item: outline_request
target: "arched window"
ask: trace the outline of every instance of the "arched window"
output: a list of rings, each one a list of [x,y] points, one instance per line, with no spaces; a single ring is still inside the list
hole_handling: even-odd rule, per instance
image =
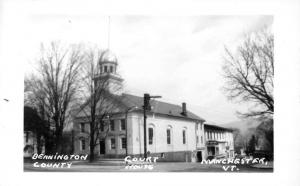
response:
[[[183,144],[186,144],[186,132],[187,131],[183,130]]]
[[[153,143],[153,128],[148,128],[148,141],[149,145],[152,145]]]
[[[169,126],[166,131],[167,137],[167,144],[171,144],[172,142],[172,135],[171,137],[172,133],[172,128],[173,127]]]
[[[183,144],[186,144],[186,129],[185,127],[182,131],[182,136]]]
[[[148,144],[151,145],[154,143],[154,125],[152,124],[151,123],[148,129]]]

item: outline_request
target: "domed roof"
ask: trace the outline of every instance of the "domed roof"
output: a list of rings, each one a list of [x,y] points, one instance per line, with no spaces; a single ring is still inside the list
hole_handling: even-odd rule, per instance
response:
[[[104,63],[108,62],[113,63],[117,63],[117,59],[116,55],[109,50],[106,50],[101,56],[99,62],[100,63]]]

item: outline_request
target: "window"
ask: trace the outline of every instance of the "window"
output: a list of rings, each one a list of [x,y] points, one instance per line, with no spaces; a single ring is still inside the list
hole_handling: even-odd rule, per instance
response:
[[[122,119],[121,122],[121,130],[125,130],[126,128],[125,119]]]
[[[197,136],[196,139],[196,143],[199,143],[199,136]]]
[[[113,73],[113,66],[110,66],[110,72]]]
[[[148,141],[149,145],[152,145],[153,143],[153,128],[148,128],[148,139],[149,137]]]
[[[111,120],[110,123],[110,131],[114,131],[115,127],[114,128],[115,124],[114,126],[114,120]]]
[[[183,144],[186,144],[186,130],[183,130],[183,134],[182,132],[183,138]]]
[[[101,122],[100,125],[100,131],[103,132],[104,132],[104,123]]]
[[[115,149],[116,145],[115,147],[115,139],[113,138],[111,138],[111,149]]]
[[[85,125],[86,124],[82,123],[80,125],[81,132],[85,132]]]
[[[203,123],[202,125],[200,122],[200,130],[202,130]]]
[[[122,149],[126,149],[127,141],[125,137],[124,137],[122,138],[121,139],[121,147]]]
[[[203,144],[203,136],[201,136],[201,144]]]
[[[85,150],[86,148],[85,139],[81,139],[81,150]]]
[[[104,66],[104,72],[108,72],[108,70],[107,66]]]
[[[171,144],[171,130],[169,129],[167,129],[166,133],[167,131],[167,144]]]

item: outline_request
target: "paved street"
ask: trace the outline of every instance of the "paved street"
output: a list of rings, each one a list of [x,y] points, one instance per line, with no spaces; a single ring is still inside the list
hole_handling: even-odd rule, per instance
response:
[[[177,163],[167,162],[160,162],[153,164],[153,169],[149,169],[148,166],[140,166],[135,169],[126,169],[126,165],[122,162],[107,161],[105,162],[97,162],[93,163],[83,162],[73,162],[70,168],[65,167],[63,168],[57,168],[47,167],[49,168],[34,167],[32,163],[24,163],[24,172],[37,171],[41,171],[70,172],[273,172],[273,168],[261,168],[253,167],[249,165],[237,165],[237,169],[231,171],[231,167],[224,167],[229,169],[226,171],[223,169],[223,165],[217,164],[206,165],[206,164],[197,163],[175,162]]]

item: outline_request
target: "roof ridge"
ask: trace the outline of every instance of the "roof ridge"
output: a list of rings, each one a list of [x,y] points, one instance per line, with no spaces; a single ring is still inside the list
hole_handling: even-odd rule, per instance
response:
[[[169,115],[185,118],[187,118],[201,120],[205,121],[205,120],[187,109],[187,116],[183,116],[181,113],[181,105],[177,104],[170,103],[162,101],[154,100],[152,100],[152,104],[155,104],[156,106],[156,108],[154,112]],[[126,93],[121,94],[125,97],[128,96],[135,98],[140,99],[141,102],[143,99],[143,97],[141,96],[137,96],[132,94]],[[156,105],[158,104],[162,104],[161,107],[166,106],[163,108],[158,108],[160,107]],[[137,103],[133,101],[129,99],[131,102],[132,103],[137,104]],[[170,107],[172,108],[167,108],[166,110],[166,107]],[[173,111],[176,110],[176,112]],[[140,104],[139,106],[141,106]]]
[[[158,103],[163,103],[176,106],[181,107],[180,104],[171,103],[163,101],[159,101],[159,100],[152,99],[151,101],[160,102]],[[143,96],[139,96],[126,93],[123,93],[124,95],[127,94],[126,95],[138,97],[143,99]]]

